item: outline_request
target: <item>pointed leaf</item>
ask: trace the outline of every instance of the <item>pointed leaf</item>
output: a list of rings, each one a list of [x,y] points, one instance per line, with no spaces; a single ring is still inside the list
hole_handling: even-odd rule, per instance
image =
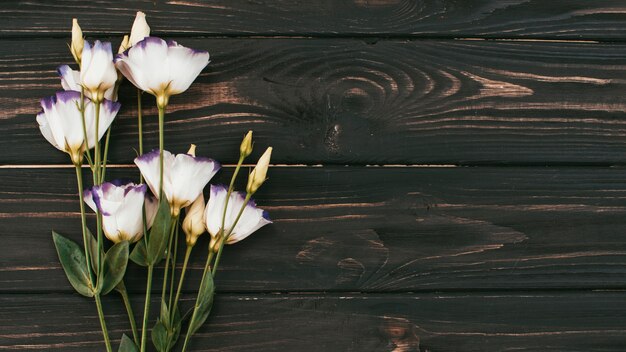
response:
[[[99,273],[98,263],[97,256],[97,240],[89,230],[90,229],[86,229],[87,233],[88,243],[88,248],[90,252],[89,257],[90,255],[90,259],[94,273]],[[101,257],[104,258],[104,252],[105,251],[101,250]]]
[[[173,324],[171,324],[170,330],[168,336],[169,340],[169,346],[170,350],[172,350],[179,338],[182,328],[182,319],[180,313],[180,311],[177,306],[175,313],[174,311],[173,320]]]
[[[196,314],[191,319],[187,334],[192,335],[204,324],[210,313],[213,302],[215,288],[213,278],[209,269],[203,279],[203,284],[200,288],[196,303]]]
[[[53,239],[61,264],[70,283],[76,290],[79,293],[84,296],[93,297],[94,293],[91,284],[85,256],[82,249],[74,242],[53,231]]]
[[[118,243],[117,243],[110,248],[104,257],[103,265],[103,269],[101,273],[101,276],[98,281],[98,290],[103,295],[107,294],[120,283],[124,276],[128,262],[129,250],[129,241],[123,241]]]
[[[168,324],[169,326],[169,318],[170,320],[169,310],[165,301],[163,299],[161,302],[160,316],[160,320],[166,327],[166,329]]]
[[[156,264],[162,259],[168,244],[171,226],[172,226],[170,208],[168,202],[164,200],[160,201],[158,210],[150,232],[147,249],[148,257],[148,262],[152,264]]]
[[[145,242],[143,239],[136,244],[131,254],[130,255],[130,259],[135,263],[138,265],[145,267],[149,265],[147,257],[147,252]]]
[[[130,338],[125,334],[123,334],[120,345],[118,351],[119,352],[139,352],[139,348],[137,347],[131,338]]]
[[[152,330],[152,334],[151,335],[153,343],[158,352],[166,352],[168,344],[167,339],[168,341],[168,334],[166,329],[160,318],[155,325]]]

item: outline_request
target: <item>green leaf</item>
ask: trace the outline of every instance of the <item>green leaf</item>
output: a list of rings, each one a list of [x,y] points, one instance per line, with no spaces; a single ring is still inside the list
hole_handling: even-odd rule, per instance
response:
[[[177,306],[176,312],[174,312],[173,321],[173,323],[170,329],[168,337],[169,339],[169,345],[170,351],[174,346],[178,340],[179,337],[182,329],[182,319],[180,313],[180,311]]]
[[[136,244],[131,254],[130,255],[130,259],[136,264],[141,266],[146,267],[149,265],[147,257],[147,252],[145,242],[146,241],[142,239]]]
[[[207,270],[203,279],[203,285],[200,287],[196,303],[196,313],[192,317],[189,326],[187,334],[192,335],[204,324],[210,313],[213,302],[215,288],[213,278],[210,270]]]
[[[127,267],[129,252],[129,241],[123,241],[118,243],[117,243],[110,248],[104,257],[103,268],[98,283],[98,291],[103,295],[107,294],[118,285],[123,278]]]
[[[150,231],[150,235],[148,241],[147,253],[148,262],[152,264],[158,263],[163,257],[169,240],[170,230],[172,225],[171,220],[171,216],[169,204],[166,200],[161,200],[159,206],[154,222]]]
[[[86,297],[93,297],[94,293],[92,288],[91,281],[86,263],[86,257],[81,248],[74,242],[53,231],[53,240],[62,266],[68,279],[77,292]]]
[[[159,319],[153,328],[151,336],[152,337],[152,341],[157,351],[162,352],[166,352],[168,345],[168,333],[166,328],[164,324]]]
[[[92,266],[93,272],[98,273],[99,272],[97,256],[97,240],[90,231],[86,227],[88,242],[88,249],[90,253],[89,255]],[[101,256],[104,257],[104,252],[105,251],[101,250]]]
[[[118,351],[119,352],[139,352],[139,348],[137,347],[131,338],[130,338],[125,334],[123,334],[120,345]]]

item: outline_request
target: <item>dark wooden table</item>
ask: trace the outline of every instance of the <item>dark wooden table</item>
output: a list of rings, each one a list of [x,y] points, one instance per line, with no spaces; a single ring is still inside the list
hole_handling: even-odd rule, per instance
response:
[[[243,242],[227,248],[217,281],[218,290],[214,312],[191,346],[198,351],[626,351],[626,100],[626,2],[619,0],[488,0],[194,1],[35,1],[2,1],[0,12],[0,351],[100,351],[103,347],[94,303],[73,293],[60,267],[51,241],[51,228],[79,240],[79,214],[74,176],[65,155],[53,149],[40,135],[35,122],[39,99],[59,89],[56,66],[72,61],[66,46],[72,17],[78,17],[87,37],[120,41],[120,35],[128,31],[136,10],[145,11],[154,34],[212,53],[212,62],[186,94],[173,98],[166,125],[168,150],[184,153],[189,143],[196,143],[200,154],[209,155],[228,165],[234,163],[240,138],[249,128],[255,131],[258,158],[262,146],[273,145],[275,150],[269,182],[256,197],[276,221]],[[116,165],[110,177],[136,175],[130,166],[137,137],[133,88],[125,85],[122,114],[114,125],[110,162]],[[120,299],[112,294],[105,299],[110,330],[116,342],[128,328]],[[193,257],[184,304],[189,304],[203,268],[204,255],[198,249]],[[133,265],[126,277],[138,312],[146,273]],[[157,146],[155,108],[146,95],[147,146]],[[216,182],[226,182],[233,167],[222,172]]]

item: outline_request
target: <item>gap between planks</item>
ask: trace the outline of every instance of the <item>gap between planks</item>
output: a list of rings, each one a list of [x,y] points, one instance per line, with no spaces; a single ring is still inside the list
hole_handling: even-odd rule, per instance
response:
[[[395,164],[367,165],[346,165],[343,167],[351,167],[353,166],[371,168],[451,168],[460,167],[459,165],[449,164]],[[58,164],[43,164],[39,165],[31,164],[26,165],[0,165],[0,169],[61,169],[74,168],[74,165]],[[322,168],[326,165],[320,164],[270,164],[270,167],[279,168]],[[136,168],[135,164],[111,164],[106,166],[109,168],[116,168],[120,169],[125,168]],[[222,164],[223,167],[231,168],[236,167],[236,164]],[[254,167],[256,164],[242,164],[242,167]],[[83,165],[82,168],[89,168],[89,165]],[[340,165],[331,165],[334,166],[342,166]]]

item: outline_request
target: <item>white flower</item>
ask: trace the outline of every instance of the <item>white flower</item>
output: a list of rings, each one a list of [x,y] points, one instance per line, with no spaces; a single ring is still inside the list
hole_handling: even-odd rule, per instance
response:
[[[205,51],[198,51],[179,45],[173,41],[168,41],[155,37],[147,37],[133,46],[127,51],[118,55],[115,60],[115,65],[130,82],[140,89],[157,97],[157,104],[161,107],[167,106],[169,97],[186,91],[202,70],[209,62],[209,53]]]
[[[131,33],[129,39],[130,46],[133,46],[145,38],[150,36],[150,29],[145,18],[145,14],[141,11],[137,11],[135,19],[131,29]]]
[[[198,237],[206,231],[204,221],[205,202],[202,192],[198,197],[187,209],[185,218],[182,224],[182,228],[186,235],[186,242],[188,246],[194,246],[196,242]]]
[[[171,210],[173,215],[178,215],[181,208],[188,206],[200,195],[203,189],[220,168],[220,164],[212,159],[200,157],[196,157],[188,154],[181,154],[173,155],[168,151],[164,151],[163,160],[164,171],[163,174],[163,192],[170,204]],[[160,188],[160,179],[159,150],[154,150],[136,158],[135,162],[153,193],[158,196]]]
[[[137,242],[143,235],[143,207],[145,206],[147,228],[151,227],[158,209],[158,204],[156,200],[151,197],[146,195],[147,188],[145,184],[137,185],[131,182],[125,182],[117,180],[92,187],[84,191],[84,200],[94,212],[100,212],[102,215],[102,224],[104,232],[107,238],[115,243],[123,241]]]
[[[241,241],[260,228],[268,224],[272,223],[267,212],[257,207],[253,200],[249,200],[242,214],[228,238],[226,238],[226,244],[232,244]],[[211,185],[210,190],[210,197],[205,212],[205,224],[208,231],[212,237],[218,236],[221,224],[224,207],[228,191],[226,187],[221,185]],[[229,233],[245,200],[245,195],[238,192],[233,192],[230,196],[227,207],[224,228],[224,236]]]
[[[113,56],[110,42],[102,42],[95,40],[93,47],[86,41],[82,52],[80,76],[81,85],[90,92],[92,99],[97,102],[102,101],[105,92],[109,89],[114,86],[117,80],[117,72],[113,60]]]
[[[80,71],[76,70],[72,70],[69,65],[62,65],[56,68],[61,80],[61,84],[64,90],[81,91],[80,76]],[[104,98],[110,100],[117,100],[113,98],[115,90],[114,86],[104,92]],[[85,96],[91,99],[91,93],[89,90],[85,90]]]
[[[41,99],[42,112],[37,115],[37,119],[42,135],[56,148],[69,154],[76,165],[82,161],[82,154],[86,148],[92,149],[96,144],[95,132],[95,105],[90,99],[85,99],[85,124],[87,135],[87,143],[85,143],[84,137],[82,117],[78,108],[81,96],[79,92],[73,91],[62,91],[53,96]],[[106,100],[100,106],[98,140],[102,137],[114,119],[120,107],[119,103]]]

